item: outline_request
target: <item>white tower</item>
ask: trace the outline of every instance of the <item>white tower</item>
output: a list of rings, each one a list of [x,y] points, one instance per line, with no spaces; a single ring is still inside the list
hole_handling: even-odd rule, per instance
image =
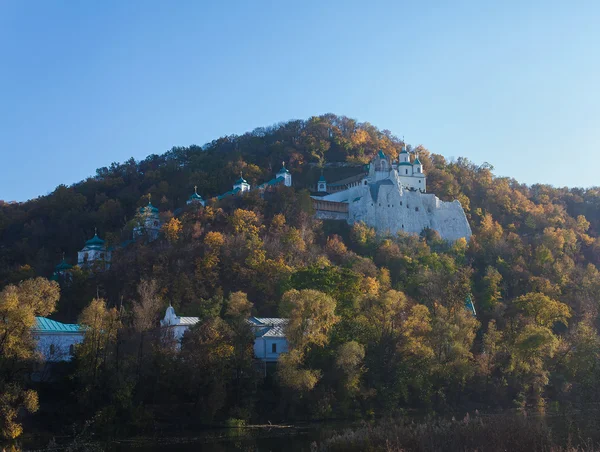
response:
[[[83,249],[78,252],[78,265],[84,268],[93,268],[97,270],[109,269],[111,258],[111,252],[107,250],[104,240],[100,239],[96,232],[93,238],[92,238],[86,242]]]
[[[241,171],[240,173],[240,179],[239,179],[234,183],[233,188],[234,191],[239,190],[240,193],[246,192],[250,190],[250,186],[247,181],[243,178]]]
[[[327,184],[326,180],[323,175],[323,173],[321,173],[321,175],[318,181],[317,187],[317,191],[320,193],[326,193],[327,191]]]
[[[138,225],[133,228],[133,236],[134,240],[143,236],[146,235],[149,241],[157,240],[162,224],[159,215],[159,210],[151,204],[150,198],[148,204],[148,205],[139,209],[138,216]]]
[[[398,175],[402,177],[413,176],[413,167],[410,161],[410,156],[406,149],[406,145],[404,143],[401,150],[399,157],[399,162],[397,167]]]
[[[292,184],[292,178],[291,174],[285,167],[285,162],[282,162],[282,167],[278,172],[276,175],[276,178],[283,177],[284,179],[284,185],[290,187]]]
[[[413,175],[417,181],[413,187],[422,192],[426,192],[426,177],[423,171],[423,166],[418,157],[417,154],[413,163]]]

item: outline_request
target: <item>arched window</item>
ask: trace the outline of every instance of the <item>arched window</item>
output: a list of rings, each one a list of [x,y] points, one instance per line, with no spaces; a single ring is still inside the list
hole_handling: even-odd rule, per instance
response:
[[[272,345],[272,353],[277,353],[277,345],[278,344],[274,343]]]
[[[69,347],[69,354],[72,356],[74,356],[74,346],[72,343]]]
[[[405,170],[405,174],[407,175],[408,174],[408,170],[406,168]]]

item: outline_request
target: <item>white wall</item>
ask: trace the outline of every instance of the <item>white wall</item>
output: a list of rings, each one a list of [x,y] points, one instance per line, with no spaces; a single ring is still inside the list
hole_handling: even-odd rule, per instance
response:
[[[349,203],[349,223],[363,221],[368,225],[376,228],[379,233],[384,233],[388,232],[394,234],[400,231],[416,234],[420,234],[424,228],[428,227],[437,231],[444,240],[453,241],[463,237],[469,240],[472,234],[471,229],[460,202],[456,200],[452,202],[444,202],[432,194],[427,194],[405,190],[400,190],[396,185],[383,185],[379,187],[378,201],[373,201],[368,187],[364,187],[359,201]]]
[[[274,337],[270,337],[260,337],[255,339],[254,348],[254,353],[256,358],[264,360],[270,362],[278,360],[280,354],[288,351],[288,344],[285,338]],[[276,353],[272,353],[272,346],[274,343],[276,346]]]
[[[57,361],[69,361],[73,358],[70,352],[70,346],[79,344],[83,341],[84,335],[83,333],[77,333],[58,332],[54,333],[32,333],[33,337],[37,340],[36,350],[43,356],[46,361],[56,362]]]

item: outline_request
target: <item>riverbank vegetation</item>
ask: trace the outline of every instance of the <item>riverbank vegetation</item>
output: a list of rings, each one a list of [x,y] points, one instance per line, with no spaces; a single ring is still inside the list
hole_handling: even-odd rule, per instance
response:
[[[165,154],[103,168],[87,180],[24,204],[0,204],[0,362],[0,412],[3,437],[14,438],[24,429],[70,432],[74,424],[89,422],[97,433],[109,436],[226,423],[229,418],[255,423],[324,419],[373,418],[416,412],[454,412],[515,408],[523,412],[600,402],[600,349],[598,311],[600,296],[600,195],[597,189],[570,189],[539,185],[528,187],[512,179],[495,177],[489,164],[478,165],[461,158],[453,162],[419,147],[430,190],[445,200],[460,199],[474,232],[470,241],[443,242],[432,229],[419,236],[381,236],[365,225],[315,221],[307,188],[317,180],[322,166],[329,181],[354,168],[356,172],[380,149],[395,158],[402,143],[390,133],[340,116],[326,115],[220,139],[201,147],[177,148]],[[28,333],[34,315],[50,315],[61,321],[82,323],[87,333],[72,362],[52,365],[52,376],[37,382],[28,377],[39,368]],[[249,315],[289,317],[290,350],[272,370],[252,360],[253,337],[244,320]],[[115,248],[110,270],[94,273],[76,267],[56,285],[35,277],[50,277],[64,250],[71,257],[93,233],[95,226]],[[209,197],[226,191],[241,169],[252,185],[270,179],[283,159],[294,176],[294,187],[274,187],[261,196],[255,192],[218,201]],[[147,193],[161,210],[165,227],[158,241],[128,243],[136,210],[148,202]],[[181,314],[201,317],[177,350],[156,327],[169,303]],[[184,205],[194,184],[208,201],[206,207]],[[477,316],[464,307],[472,299]],[[31,284],[41,287],[29,294]]]

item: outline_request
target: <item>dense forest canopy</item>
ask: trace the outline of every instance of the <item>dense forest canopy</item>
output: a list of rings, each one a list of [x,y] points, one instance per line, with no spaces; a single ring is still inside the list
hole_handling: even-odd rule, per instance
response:
[[[542,408],[548,399],[556,402],[600,400],[596,382],[600,376],[600,352],[598,310],[600,299],[600,189],[558,188],[546,185],[526,185],[494,175],[491,164],[477,165],[463,158],[451,162],[421,146],[416,147],[428,178],[428,190],[444,200],[460,199],[474,233],[471,240],[446,243],[431,229],[419,235],[378,236],[369,226],[314,220],[309,193],[322,171],[330,182],[360,171],[379,149],[396,159],[403,143],[396,137],[369,124],[330,114],[259,129],[241,136],[224,137],[202,146],[175,148],[164,154],[99,169],[96,175],[72,186],[59,186],[52,194],[27,202],[0,205],[0,285],[7,294],[18,293],[18,282],[38,276],[50,277],[63,252],[71,262],[95,229],[115,248],[111,270],[95,274],[76,267],[68,281],[61,281],[55,319],[80,322],[107,338],[101,366],[94,360],[88,344],[78,352],[76,380],[87,392],[79,406],[127,418],[138,416],[140,406],[186,400],[192,393],[205,419],[234,417],[254,420],[270,412],[287,419],[391,413],[410,407],[443,409],[465,405]],[[249,314],[292,318],[288,333],[291,349],[278,364],[277,379],[261,386],[233,376],[250,366],[251,343],[240,319]],[[200,326],[185,337],[179,357],[139,345],[170,302],[180,314],[200,316]],[[163,230],[160,240],[129,242],[137,210],[148,202],[147,194],[161,211]],[[293,187],[280,186],[217,201],[214,197],[228,190],[241,171],[253,187],[272,178],[282,163],[293,173]],[[132,368],[122,364],[127,353],[113,351],[137,339],[139,351],[131,352]],[[195,186],[207,202],[206,207],[185,205]],[[464,308],[468,296],[474,301],[477,318]],[[117,387],[126,392],[119,400],[111,398]],[[167,384],[187,375],[175,389]]]

